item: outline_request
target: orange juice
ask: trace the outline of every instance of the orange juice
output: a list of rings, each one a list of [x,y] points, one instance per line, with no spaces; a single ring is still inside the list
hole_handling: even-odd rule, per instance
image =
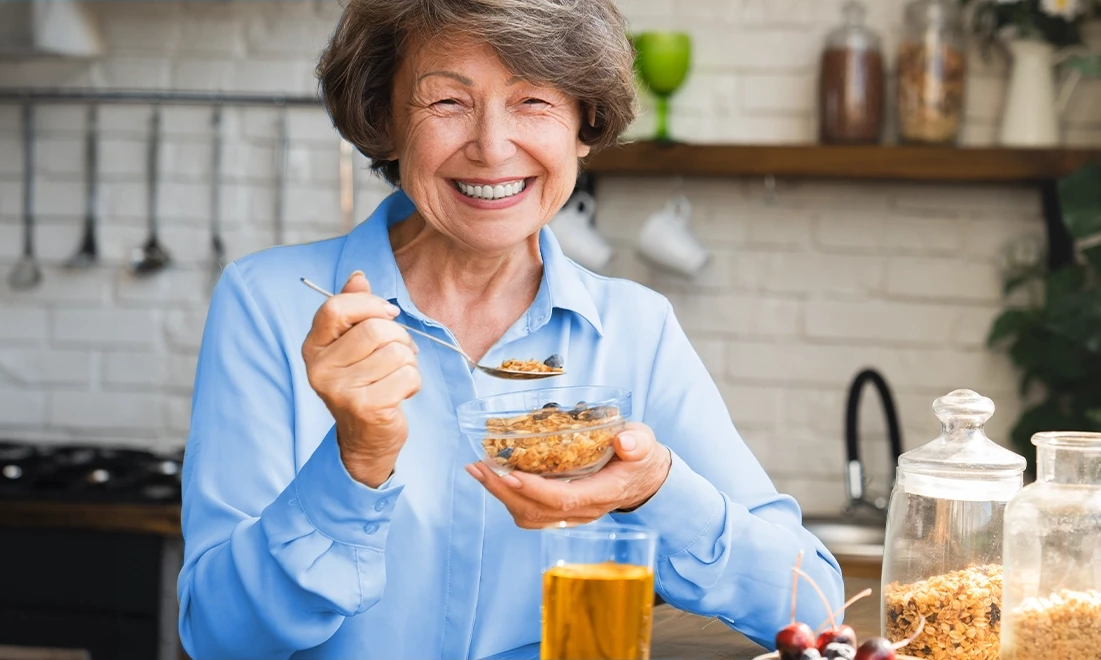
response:
[[[644,660],[650,658],[654,573],[649,567],[612,563],[596,564],[571,564],[553,567],[545,571],[543,585],[541,659],[546,660],[591,660],[595,659]]]

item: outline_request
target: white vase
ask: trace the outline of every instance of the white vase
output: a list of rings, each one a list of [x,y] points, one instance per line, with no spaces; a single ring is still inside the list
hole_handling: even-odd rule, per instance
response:
[[[1000,143],[1005,146],[1028,147],[1048,147],[1057,145],[1060,141],[1059,118],[1056,103],[1054,60],[1054,47],[1040,40],[1011,40],[1008,45],[1013,57],[1012,71],[1007,94],[1000,133]]]

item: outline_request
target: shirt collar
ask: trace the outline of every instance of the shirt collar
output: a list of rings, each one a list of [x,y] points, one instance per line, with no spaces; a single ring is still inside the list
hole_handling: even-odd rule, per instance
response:
[[[403,191],[398,190],[387,197],[366,220],[347,235],[334,275],[333,291],[340,291],[355,270],[363,271],[375,295],[391,301],[408,310],[413,308],[396,264],[389,239],[389,227],[403,220],[415,211],[415,205]],[[603,330],[596,304],[582,279],[580,267],[568,259],[549,228],[545,227],[540,232],[540,251],[544,266],[544,278],[540,290],[549,294],[549,307],[574,312],[584,319],[602,336]]]

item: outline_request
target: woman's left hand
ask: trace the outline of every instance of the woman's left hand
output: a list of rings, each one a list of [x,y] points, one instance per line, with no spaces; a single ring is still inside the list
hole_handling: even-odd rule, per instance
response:
[[[608,465],[591,476],[567,482],[548,479],[516,471],[499,478],[485,463],[479,462],[466,466],[467,471],[506,506],[520,528],[539,529],[558,522],[588,523],[612,511],[634,509],[648,501],[666,480],[671,464],[671,454],[664,446],[658,443],[651,429],[642,423],[629,423],[616,439],[614,445],[616,455]]]

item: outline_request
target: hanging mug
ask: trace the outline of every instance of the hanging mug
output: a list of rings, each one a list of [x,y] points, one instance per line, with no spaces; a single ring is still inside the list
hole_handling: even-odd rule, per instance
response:
[[[691,214],[691,204],[684,195],[678,195],[672,199],[661,209],[651,214],[644,222],[638,238],[638,247],[641,254],[653,263],[668,270],[690,277],[696,275],[708,261],[710,255],[697,238],[692,234],[688,225]]]
[[[565,255],[589,270],[599,271],[608,265],[613,255],[613,249],[607,241],[594,227],[593,220],[595,209],[595,201],[591,194],[584,191],[576,191],[550,222],[550,228],[557,239]]]

